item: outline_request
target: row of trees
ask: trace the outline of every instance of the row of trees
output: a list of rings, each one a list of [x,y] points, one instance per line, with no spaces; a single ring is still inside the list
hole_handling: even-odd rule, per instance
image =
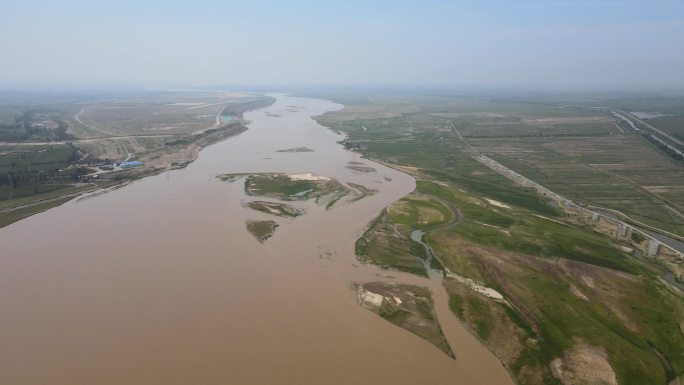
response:
[[[9,186],[13,188],[25,185],[75,182],[79,181],[81,176],[88,174],[93,171],[85,167],[75,167],[61,171],[57,170],[41,171],[29,170],[15,171],[4,173],[0,173],[0,186]]]
[[[669,145],[659,138],[651,134],[643,132],[641,135],[648,140],[654,144],[663,151],[676,160],[684,162],[684,153],[673,147]]]
[[[6,140],[21,141],[33,139],[52,140],[68,140],[75,138],[67,133],[68,123],[62,120],[54,118],[50,118],[58,124],[58,128],[50,128],[42,127],[34,123],[36,114],[45,111],[33,110],[24,112],[21,116],[16,117],[14,123],[0,125],[0,140]]]

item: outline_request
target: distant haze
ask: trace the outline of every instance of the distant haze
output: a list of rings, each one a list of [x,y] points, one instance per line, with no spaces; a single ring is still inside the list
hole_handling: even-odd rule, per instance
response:
[[[3,2],[0,27],[0,88],[70,87],[91,86],[200,87],[213,85],[254,86],[510,86],[566,88],[684,88],[684,1],[384,1],[166,1],[25,1]]]

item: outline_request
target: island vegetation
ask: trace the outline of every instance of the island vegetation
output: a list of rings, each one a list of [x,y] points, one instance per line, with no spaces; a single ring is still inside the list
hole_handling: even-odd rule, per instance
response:
[[[311,149],[306,147],[297,147],[295,148],[294,148],[279,150],[276,152],[287,153],[300,153],[309,152],[313,152],[315,151]]]
[[[453,353],[443,334],[435,313],[432,295],[427,288],[418,286],[380,282],[370,282],[357,286],[357,294],[359,303],[388,321],[413,333],[425,339],[447,354],[453,357]]]
[[[246,223],[246,227],[249,233],[253,235],[255,239],[262,243],[272,236],[279,225],[275,221],[269,220],[248,220]]]

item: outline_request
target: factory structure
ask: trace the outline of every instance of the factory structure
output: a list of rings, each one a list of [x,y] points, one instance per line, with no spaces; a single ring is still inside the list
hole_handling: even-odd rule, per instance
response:
[[[124,161],[117,164],[116,164],[115,168],[117,167],[122,170],[144,166],[144,163],[139,161]]]

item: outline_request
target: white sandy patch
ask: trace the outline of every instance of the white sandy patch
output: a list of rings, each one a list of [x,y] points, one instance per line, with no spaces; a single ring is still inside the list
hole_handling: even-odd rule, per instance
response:
[[[572,285],[570,287],[570,292],[571,290],[572,294],[579,298],[583,300],[588,301],[588,299],[585,294],[582,293],[576,286]]]
[[[391,207],[387,210],[391,212],[390,213],[406,215],[407,217],[409,214],[407,212],[396,209],[394,209]]]
[[[484,206],[484,203],[480,200],[476,198],[471,197],[467,197],[467,200],[470,202],[479,206]]]
[[[497,226],[492,225],[477,221],[473,221],[476,223],[483,226],[490,227],[502,232],[508,236],[512,236],[511,235],[510,231],[503,229]]]
[[[488,203],[497,207],[504,208],[510,208],[510,206],[498,201],[492,199],[484,198]]]
[[[382,295],[374,293],[364,289],[360,289],[359,296],[361,304],[366,307],[371,306],[377,307],[381,306],[384,298]]]
[[[463,277],[455,273],[452,273],[449,269],[445,269],[448,277],[452,278],[463,284],[467,285],[470,289],[480,294],[493,299],[500,300],[504,300],[503,295],[491,288],[486,287],[481,283],[471,279]]]
[[[555,358],[550,364],[550,368],[555,377],[559,379],[565,384],[594,384],[617,385],[617,379],[614,371],[609,361],[608,354],[603,347],[591,346],[583,343],[579,343],[572,348],[565,351],[562,357]]]
[[[561,221],[550,218],[542,215],[534,214],[533,215],[535,216],[539,218],[540,218],[557,223],[563,225],[565,225],[565,223]]]
[[[307,173],[293,174],[289,174],[288,177],[292,180],[303,180],[310,181],[323,180],[327,181],[332,179],[330,178],[314,174],[315,173],[308,172]]]
[[[618,245],[619,248],[625,252],[630,253],[631,253],[635,250],[634,249],[626,246],[620,245]]]
[[[592,288],[594,288],[595,287],[594,280],[593,278],[586,276],[582,276],[581,278],[584,284],[589,287]]]

